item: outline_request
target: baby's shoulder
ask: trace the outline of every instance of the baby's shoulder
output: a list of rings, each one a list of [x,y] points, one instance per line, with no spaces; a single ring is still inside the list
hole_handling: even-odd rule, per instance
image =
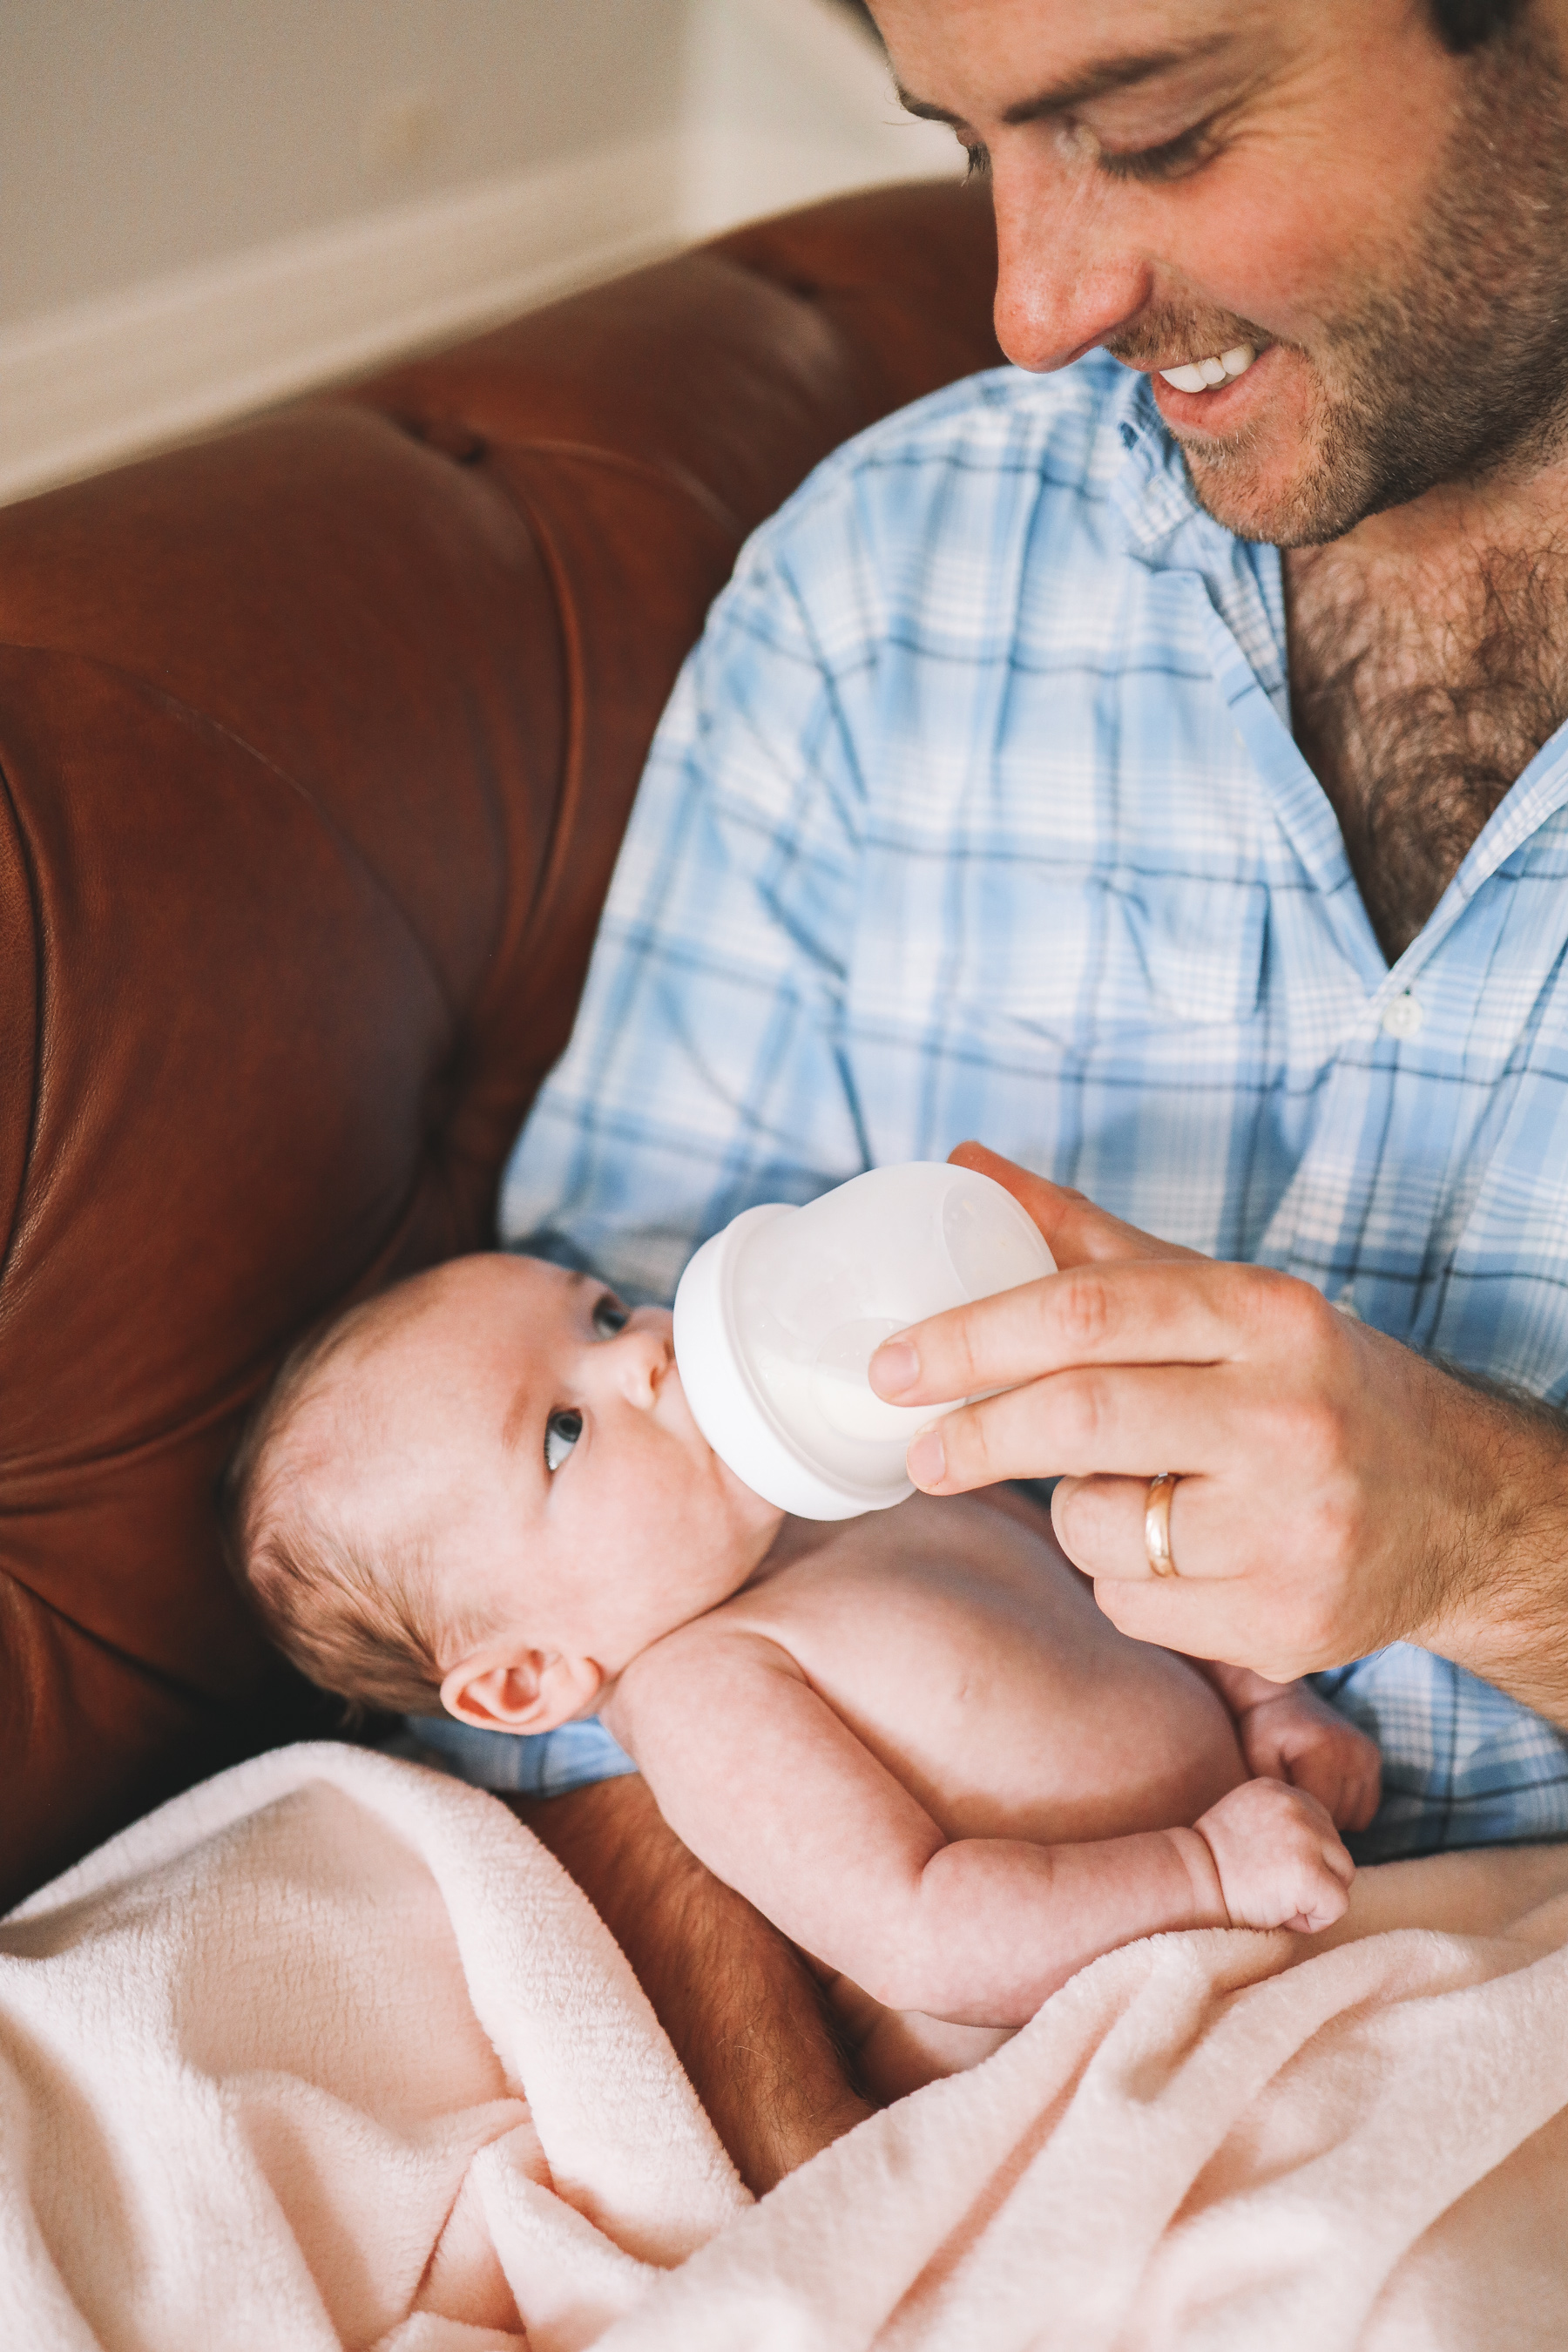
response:
[[[668,1633],[639,1653],[619,1674],[600,1712],[612,1732],[639,1760],[638,1734],[678,1716],[692,1725],[736,1709],[744,1716],[765,1703],[767,1686],[781,1677],[805,1681],[805,1671],[779,1630],[737,1607],[740,1595]]]
[[[653,1686],[698,1682],[710,1688],[718,1677],[731,1678],[771,1672],[798,1675],[802,1672],[783,1633],[787,1612],[775,1613],[744,1606],[748,1595],[744,1591],[664,1635],[637,1654],[618,1676],[617,1689],[647,1690]]]

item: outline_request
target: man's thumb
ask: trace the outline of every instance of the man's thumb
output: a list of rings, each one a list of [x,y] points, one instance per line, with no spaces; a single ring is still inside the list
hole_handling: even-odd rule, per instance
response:
[[[1061,1269],[1091,1263],[1136,1260],[1201,1259],[1203,1254],[1156,1238],[1100,1209],[1080,1192],[1056,1183],[1005,1159],[977,1141],[967,1140],[950,1152],[950,1162],[987,1175],[1011,1193],[1035,1223]]]

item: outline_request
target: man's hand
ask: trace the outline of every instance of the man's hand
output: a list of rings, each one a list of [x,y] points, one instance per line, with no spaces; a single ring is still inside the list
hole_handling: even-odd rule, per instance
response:
[[[1010,1477],[1058,1475],[1054,1523],[1067,1554],[1095,1580],[1099,1604],[1125,1633],[1194,1655],[1248,1664],[1279,1683],[1407,1638],[1457,1660],[1568,1722],[1568,1440],[1559,1416],[1475,1388],[1332,1308],[1310,1285],[1267,1268],[1215,1263],[1144,1234],[974,1145],[952,1157],[1001,1181],[1033,1215],[1062,1271],[899,1334],[872,1358],[873,1386],[889,1401],[918,1404],[981,1394],[924,1432],[910,1449],[910,1475],[928,1493],[956,1493]],[[1170,1527],[1176,1577],[1153,1578],[1143,1544],[1149,1480],[1159,1471],[1178,1472]]]
[[[871,2110],[850,2084],[826,2020],[823,1995],[807,1962],[746,1902],[710,1875],[668,1828],[641,1777],[623,1776],[553,1799],[505,1799],[584,1889],[626,1954],[746,2186],[758,2195],[865,2117]]]
[[[1283,1781],[1307,1791],[1324,1807],[1340,1831],[1366,1829],[1375,1814],[1381,1792],[1381,1758],[1375,1743],[1301,1682],[1277,1685],[1248,1671],[1219,1664],[1208,1670],[1233,1712],[1245,1760],[1255,1775]]]

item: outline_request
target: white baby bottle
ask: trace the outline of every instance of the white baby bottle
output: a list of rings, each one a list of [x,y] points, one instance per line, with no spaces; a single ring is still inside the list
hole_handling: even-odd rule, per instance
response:
[[[886,1338],[924,1318],[1056,1272],[1055,1261],[1032,1221],[1008,1192],[984,1174],[943,1163],[917,1162],[872,1170],[802,1207],[767,1203],[744,1212],[699,1250],[682,1275],[674,1307],[674,1348],[685,1393],[702,1434],[740,1479],[775,1507],[816,1521],[837,1519],[898,1504],[914,1491],[905,1471],[905,1452],[915,1432],[952,1406],[900,1407],[879,1400],[866,1377],[869,1357]]]

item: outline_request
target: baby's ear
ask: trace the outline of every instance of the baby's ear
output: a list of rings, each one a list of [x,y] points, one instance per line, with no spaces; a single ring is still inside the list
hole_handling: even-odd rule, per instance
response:
[[[441,1705],[456,1718],[481,1729],[521,1735],[544,1733],[590,1709],[603,1683],[602,1674],[595,1662],[537,1650],[519,1649],[499,1655],[492,1650],[479,1651],[448,1672],[440,1687]]]

